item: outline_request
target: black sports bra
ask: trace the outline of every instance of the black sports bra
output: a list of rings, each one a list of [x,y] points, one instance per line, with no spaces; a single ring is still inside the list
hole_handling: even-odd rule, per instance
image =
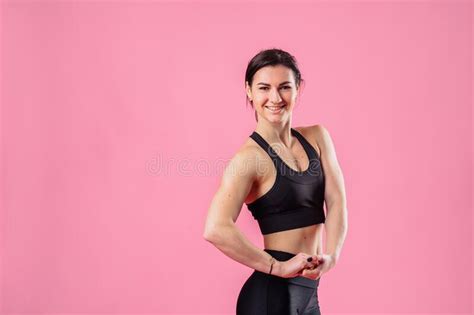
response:
[[[309,167],[304,171],[297,171],[289,167],[278,155],[275,151],[260,134],[255,131],[249,136],[254,140],[269,154],[276,168],[276,179],[273,185],[269,191],[251,203],[246,204],[253,216],[258,222],[262,234],[266,234],[303,227],[325,222],[324,203],[324,199],[325,181],[324,174],[318,154],[312,145],[295,129],[291,128],[291,132],[301,143],[309,159]]]

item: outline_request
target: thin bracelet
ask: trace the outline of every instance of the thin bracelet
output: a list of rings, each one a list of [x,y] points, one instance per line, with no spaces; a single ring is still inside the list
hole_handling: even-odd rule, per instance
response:
[[[275,262],[275,260],[272,256],[271,260],[272,260],[270,269],[269,274],[271,275],[272,270],[274,262]]]

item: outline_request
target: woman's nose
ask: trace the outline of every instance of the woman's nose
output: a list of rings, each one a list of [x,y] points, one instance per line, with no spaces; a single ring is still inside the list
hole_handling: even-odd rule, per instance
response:
[[[279,92],[274,90],[271,94],[270,99],[274,104],[277,104],[281,102],[281,100],[282,100],[280,95]]]

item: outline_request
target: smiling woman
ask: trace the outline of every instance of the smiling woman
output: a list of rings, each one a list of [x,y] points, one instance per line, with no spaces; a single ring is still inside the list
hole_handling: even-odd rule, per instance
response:
[[[255,111],[257,123],[255,130],[230,161],[225,170],[219,188],[211,202],[205,226],[204,238],[220,249],[225,255],[255,270],[241,288],[236,305],[237,314],[281,315],[294,314],[320,314],[318,288],[321,275],[330,270],[338,260],[347,229],[347,216],[343,175],[336,158],[335,150],[328,131],[321,125],[302,127],[291,127],[292,116],[302,79],[295,58],[286,52],[278,49],[263,50],[249,62],[244,80],[247,97]],[[249,242],[237,228],[235,224],[244,203],[257,221],[263,236],[265,248],[261,250]],[[327,235],[326,253],[322,250],[322,233],[325,223]],[[324,202],[328,211],[327,218],[324,210]]]
[[[274,114],[283,114],[293,108],[288,108],[288,104],[293,104],[302,81],[301,75],[296,62],[292,56],[283,51],[274,49],[261,52],[254,57],[248,65],[245,77],[245,81],[247,93],[247,97],[255,111],[255,117],[258,123],[258,119],[259,113],[257,108],[262,106],[268,112]],[[286,80],[274,83],[275,79],[286,78]],[[276,88],[271,88],[273,84]]]

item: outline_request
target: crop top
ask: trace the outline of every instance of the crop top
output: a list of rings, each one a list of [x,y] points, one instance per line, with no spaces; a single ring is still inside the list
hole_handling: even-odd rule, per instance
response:
[[[324,203],[325,179],[319,155],[312,145],[296,130],[291,127],[291,134],[296,137],[303,147],[309,159],[309,167],[305,170],[300,172],[289,167],[278,155],[275,151],[261,135],[254,131],[250,136],[255,141],[268,153],[276,168],[276,179],[269,191],[254,201],[246,204],[249,211],[258,222],[261,231],[263,235],[312,225],[325,222]]]

